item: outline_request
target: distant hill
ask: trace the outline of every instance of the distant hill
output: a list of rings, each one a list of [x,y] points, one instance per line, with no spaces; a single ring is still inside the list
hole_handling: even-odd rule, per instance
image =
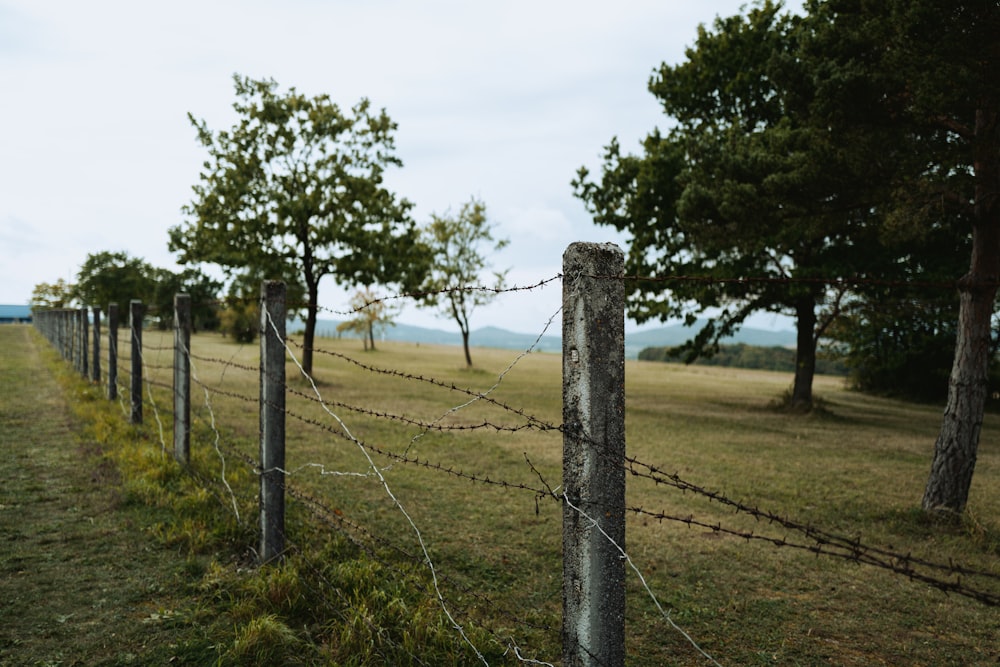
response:
[[[518,333],[495,327],[485,327],[471,331],[470,343],[473,347],[524,350],[532,346],[536,352],[561,353],[560,322],[554,322],[549,333],[539,338],[538,334]],[[636,359],[641,350],[648,347],[659,347],[680,345],[697,333],[702,321],[690,327],[679,324],[633,333],[627,333],[625,339],[626,358]],[[387,329],[381,337],[381,340],[457,346],[462,344],[460,332],[398,324]],[[795,333],[791,331],[772,331],[745,327],[732,338],[724,339],[725,343],[744,343],[748,345],[769,347],[774,346],[790,347],[795,345]],[[332,320],[318,320],[317,325],[317,336],[336,338],[338,321]],[[289,331],[302,330],[302,321],[289,322]],[[352,334],[344,334],[345,337],[357,337]]]

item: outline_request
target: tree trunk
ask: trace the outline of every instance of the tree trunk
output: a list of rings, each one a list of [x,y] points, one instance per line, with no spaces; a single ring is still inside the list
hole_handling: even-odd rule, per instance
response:
[[[998,113],[980,110],[977,114],[974,153],[975,190],[972,256],[969,273],[959,282],[960,298],[959,326],[946,406],[941,429],[935,445],[931,470],[922,501],[923,510],[930,512],[959,514],[963,511],[967,502],[974,469],[988,388],[988,375],[991,352],[991,321],[1000,271],[1000,140],[998,136]]]
[[[966,505],[974,469],[988,386],[988,372],[991,337],[991,318],[996,287],[962,288],[960,299],[959,328],[954,361],[949,381],[948,399],[940,432],[935,445],[931,470],[922,501],[923,510],[940,513],[961,513]]]
[[[816,365],[816,344],[815,331],[817,320],[815,312],[815,300],[810,296],[799,301],[796,305],[797,339],[796,348],[796,360],[794,382],[789,407],[795,410],[807,411],[811,409],[813,404],[813,383]]]
[[[367,338],[370,343],[370,347],[371,351],[375,351],[374,330],[374,325],[373,321],[369,320],[367,328]],[[366,351],[368,349],[368,345],[366,343],[365,347]]]
[[[473,366],[470,353],[469,343],[469,339],[470,333],[468,327],[462,327],[461,331],[463,342],[464,351],[467,367],[470,368]]]
[[[309,285],[307,289],[308,293],[307,314],[304,332],[302,365],[305,373],[311,376],[313,365],[313,351],[315,336],[315,331],[317,322],[318,300],[318,290],[316,285]]]

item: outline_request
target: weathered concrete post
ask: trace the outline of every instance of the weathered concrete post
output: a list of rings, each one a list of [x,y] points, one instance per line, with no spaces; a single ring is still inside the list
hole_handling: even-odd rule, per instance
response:
[[[115,400],[118,396],[117,384],[118,370],[118,333],[119,315],[117,303],[109,303],[108,310],[108,341],[109,351],[108,374],[108,396],[109,400]]]
[[[100,349],[101,308],[95,305],[92,309],[94,327],[93,334],[93,349],[91,371],[91,381],[96,384],[100,382],[101,378]]]
[[[573,243],[563,255],[563,418],[564,430],[563,459],[563,664],[567,667],[598,666],[623,667],[625,657],[625,562],[619,549],[625,545],[624,316],[623,252],[613,244]]]
[[[285,548],[285,527],[284,523],[285,505],[284,490],[285,442],[285,341],[286,306],[285,283],[277,281],[266,281],[262,283],[260,310],[260,467],[260,510],[261,542],[258,556],[263,564],[281,557]]]
[[[173,426],[175,459],[183,465],[187,465],[190,460],[190,350],[191,328],[191,297],[186,294],[176,294],[174,300],[174,352],[173,375],[174,397],[174,422]]]
[[[79,361],[79,371],[84,378],[89,378],[89,366],[88,362],[89,350],[89,326],[88,311],[86,307],[81,307],[78,312],[79,332],[79,351],[78,355]]]
[[[142,338],[143,312],[142,302],[138,300],[131,300],[130,305],[131,359],[131,414],[130,423],[138,425],[143,422],[142,397]]]

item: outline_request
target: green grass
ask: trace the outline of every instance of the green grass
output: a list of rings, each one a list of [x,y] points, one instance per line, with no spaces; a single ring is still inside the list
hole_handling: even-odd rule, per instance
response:
[[[201,388],[194,386],[194,466],[209,492],[160,455],[169,445],[169,391],[154,387],[154,399],[165,426],[166,445],[161,444],[151,405],[145,407],[147,425],[115,457],[128,507],[146,514],[152,534],[184,558],[200,604],[228,622],[231,632],[216,642],[218,661],[296,660],[304,664],[405,664],[477,664],[475,658],[441,612],[416,535],[343,427],[315,402],[291,394],[287,456],[291,487],[321,499],[333,515],[317,521],[295,497],[289,503],[290,559],[277,570],[248,568],[255,542],[255,475],[231,449],[256,459],[257,346],[238,346],[215,335],[196,335],[192,343],[197,377],[212,388],[209,411]],[[559,664],[561,505],[529,491],[483,483],[487,479],[536,488],[559,485],[562,442],[558,431],[425,430],[382,413],[435,424],[522,426],[526,417],[483,400],[453,411],[471,398],[450,385],[485,392],[516,356],[508,351],[476,350],[477,369],[465,370],[460,348],[381,343],[377,352],[364,354],[358,342],[322,340],[321,348],[411,377],[375,373],[328,354],[316,354],[315,374],[324,400],[357,440],[407,460],[371,453],[386,483],[420,531],[449,611],[491,664],[515,664],[512,656],[501,657],[513,639],[524,656]],[[809,415],[788,415],[769,407],[787,388],[791,377],[777,373],[627,362],[627,438],[629,455],[743,503],[894,551],[944,563],[952,561],[1000,576],[1000,448],[995,415],[986,416],[968,512],[961,524],[934,524],[918,511],[941,409],[849,393],[839,379],[819,377],[815,386],[825,409]],[[672,619],[723,665],[765,664],[986,665],[1000,660],[1000,611],[883,570],[637,514],[628,515],[627,551]],[[635,576],[628,574],[628,665],[703,665],[705,660],[662,618]],[[628,505],[805,544],[808,539],[698,496],[629,477]],[[490,397],[550,425],[561,423],[560,358],[533,353],[519,360]],[[169,384],[169,339],[148,331],[146,359],[157,382]],[[312,389],[289,363],[289,386],[308,395]],[[998,593],[997,579],[965,577],[964,583]],[[228,491],[209,421],[218,423]],[[126,420],[120,407],[102,402],[118,423]],[[108,424],[111,441],[129,442]],[[232,519],[234,501],[243,523]]]

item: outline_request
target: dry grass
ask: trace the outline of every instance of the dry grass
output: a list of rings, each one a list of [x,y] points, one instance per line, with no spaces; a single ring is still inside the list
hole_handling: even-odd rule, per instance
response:
[[[321,349],[394,373],[377,373],[330,354],[317,354],[315,373],[326,406],[342,424],[315,401],[289,395],[288,466],[291,485],[322,498],[339,515],[365,528],[357,537],[383,554],[388,543],[422,561],[418,538],[352,437],[366,445],[388,487],[415,523],[441,581],[442,592],[460,622],[476,621],[491,629],[499,647],[512,636],[527,656],[556,663],[559,655],[561,506],[532,492],[483,483],[485,479],[538,488],[559,485],[562,441],[558,431],[428,430],[386,415],[438,424],[524,425],[529,417],[554,426],[561,422],[560,358],[536,353],[521,358],[489,397],[453,411],[471,398],[451,385],[482,393],[490,388],[516,355],[507,351],[477,350],[475,371],[466,370],[457,348],[382,343],[377,353],[362,353],[359,342],[322,340]],[[818,378],[816,388],[825,408],[807,416],[790,416],[768,407],[786,388],[791,378],[773,373],[629,362],[627,366],[627,438],[629,455],[737,500],[887,549],[945,563],[953,561],[1000,576],[1000,445],[993,415],[984,426],[967,521],[957,526],[930,524],[918,510],[941,409],[845,392],[840,379]],[[881,570],[639,515],[629,515],[627,550],[672,618],[722,664],[997,664],[1000,617],[996,610]],[[227,446],[256,457],[257,347],[235,345],[215,335],[196,335],[192,343],[197,377],[212,389],[209,403]],[[704,659],[662,619],[634,577],[629,577],[629,665],[704,664]],[[810,544],[789,530],[758,521],[701,497],[630,477],[628,505]],[[205,473],[218,479],[222,471],[212,451],[205,396],[196,385],[193,414]],[[148,333],[146,361],[157,380],[169,384],[167,339]],[[313,389],[289,363],[289,386],[308,395]],[[996,579],[969,582],[998,592]],[[166,391],[155,391],[160,410],[167,408]],[[252,500],[253,488],[236,489],[239,496]],[[244,463],[229,456],[229,472]]]

